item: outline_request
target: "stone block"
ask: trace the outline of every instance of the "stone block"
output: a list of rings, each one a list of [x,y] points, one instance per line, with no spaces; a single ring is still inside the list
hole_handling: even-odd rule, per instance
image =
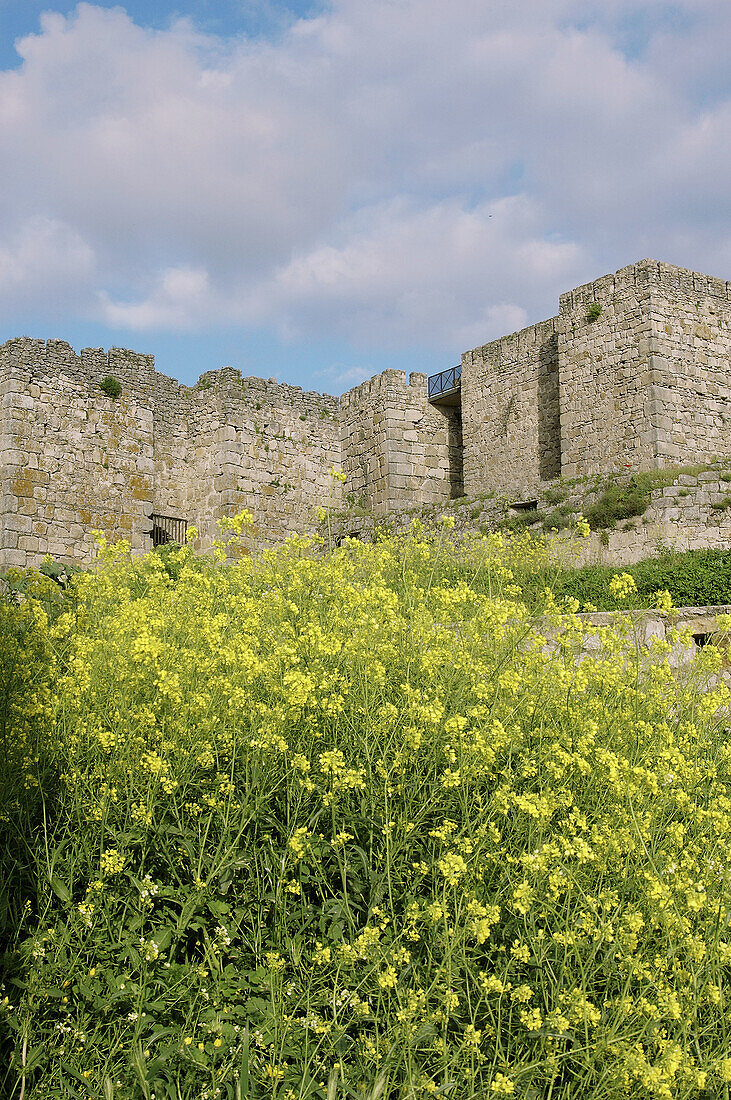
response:
[[[19,549],[15,547],[9,546],[0,553],[0,560],[5,567],[17,567],[24,568],[28,563],[28,556],[27,551]]]

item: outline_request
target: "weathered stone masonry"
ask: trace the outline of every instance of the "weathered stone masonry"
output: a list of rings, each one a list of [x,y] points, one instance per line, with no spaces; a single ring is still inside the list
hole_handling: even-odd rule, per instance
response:
[[[275,542],[290,533],[314,527],[316,508],[332,494],[337,502],[339,486],[327,472],[341,461],[337,399],[258,379],[244,379],[230,367],[204,375],[192,389],[154,371],[153,358],[119,350],[86,349],[78,356],[62,341],[14,340],[0,348],[0,453],[2,461],[2,560],[5,565],[37,562],[46,552],[64,561],[88,560],[93,552],[93,529],[102,529],[109,538],[127,538],[136,552],[151,548],[151,513],[178,516],[198,525],[204,548],[218,535],[215,519],[248,508],[255,514],[255,537],[262,544]],[[119,379],[123,390],[117,399],[106,397],[99,385],[107,374]]]
[[[489,490],[529,495],[535,485],[550,478],[601,474],[624,469],[642,470],[704,461],[731,454],[731,385],[731,283],[650,260],[645,260],[562,295],[558,316],[462,355],[462,403],[465,491],[469,497]],[[602,310],[593,321],[589,309],[594,302]]]
[[[427,376],[413,371],[407,385],[403,371],[388,370],[352,390],[341,398],[341,425],[342,465],[346,478],[346,495],[354,502],[379,513],[415,502],[437,503],[462,494],[461,459],[462,444],[459,414],[454,408],[436,406],[427,400]]]
[[[731,454],[731,419],[729,373],[731,365],[731,283],[648,259],[560,297],[559,340],[562,474],[603,473],[609,459],[614,465],[645,469],[704,461]],[[586,324],[587,301],[597,301],[603,309],[596,322]]]
[[[179,517],[200,528],[202,548],[211,547],[218,518],[248,508],[255,515],[257,541],[263,546],[317,527],[317,507],[351,504],[379,513],[493,491],[528,499],[539,485],[555,478],[684,465],[731,456],[731,283],[654,261],[645,260],[562,295],[557,316],[463,354],[460,385],[446,399],[429,400],[426,375],[389,370],[337,398],[241,375],[230,367],[206,374],[191,388],[155,371],[153,357],[119,349],[85,349],[78,355],[63,341],[10,340],[0,348],[0,564],[32,565],[48,553],[64,561],[86,561],[93,554],[93,528],[100,528],[111,538],[127,537],[136,552],[151,548],[151,513]],[[99,384],[109,374],[122,383],[119,398],[106,397]],[[344,487],[327,472],[334,464],[346,474]]]

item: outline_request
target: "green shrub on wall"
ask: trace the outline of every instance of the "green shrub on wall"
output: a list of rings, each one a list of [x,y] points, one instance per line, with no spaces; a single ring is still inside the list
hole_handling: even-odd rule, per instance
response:
[[[649,505],[652,483],[650,479],[641,475],[637,475],[630,478],[626,484],[609,484],[597,502],[585,510],[586,517],[592,530],[612,528],[620,521],[642,515]]]
[[[120,395],[122,388],[121,384],[118,379],[113,376],[106,376],[100,384],[100,389],[109,397],[114,400]]]

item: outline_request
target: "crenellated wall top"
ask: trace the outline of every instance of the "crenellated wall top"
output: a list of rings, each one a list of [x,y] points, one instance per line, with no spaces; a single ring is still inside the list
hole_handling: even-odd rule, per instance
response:
[[[0,346],[0,378],[12,375],[21,385],[63,377],[83,387],[97,387],[106,375],[114,376],[138,398],[145,398],[182,416],[191,406],[191,401],[203,403],[212,400],[231,400],[258,408],[265,405],[289,408],[297,412],[314,412],[328,416],[337,416],[339,405],[338,397],[313,391],[304,391],[301,387],[255,377],[243,377],[239,369],[228,366],[202,373],[195,385],[189,387],[156,370],[154,356],[122,348],[84,348],[78,353],[64,340],[43,340],[21,337],[8,340]]]
[[[719,278],[648,258],[627,266],[615,272],[577,287],[559,296],[559,315],[570,314],[575,308],[585,306],[593,300],[603,304],[614,296],[625,297],[633,293],[649,292],[653,286],[665,289],[673,289],[691,298],[715,298],[725,302],[731,301],[731,283]]]

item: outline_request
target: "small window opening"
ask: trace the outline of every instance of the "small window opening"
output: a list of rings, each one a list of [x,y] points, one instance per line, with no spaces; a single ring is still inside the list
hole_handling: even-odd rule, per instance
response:
[[[513,511],[520,513],[533,512],[538,510],[538,500],[530,500],[528,501],[522,501],[511,503],[509,508]]]
[[[708,644],[712,644],[712,632],[695,633],[692,636],[697,648],[702,648]]]
[[[150,516],[153,526],[150,534],[154,548],[172,543],[183,545],[185,541],[187,529],[187,521],[178,517],[173,517],[154,513]]]

